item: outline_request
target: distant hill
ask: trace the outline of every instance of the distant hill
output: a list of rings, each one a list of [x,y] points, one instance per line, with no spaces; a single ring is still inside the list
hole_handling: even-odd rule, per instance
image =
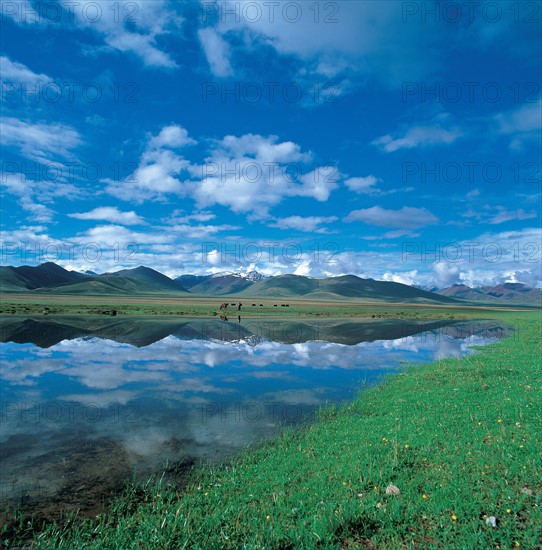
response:
[[[189,290],[196,285],[204,281],[205,281],[211,277],[211,275],[198,276],[198,275],[187,274],[176,278],[174,280],[186,289]]]
[[[4,292],[26,292],[30,291],[38,293],[79,295],[143,294],[166,293],[187,293],[186,289],[182,285],[166,276],[152,269],[140,266],[134,269],[130,269],[99,275],[90,275],[67,270],[49,261],[36,267],[26,266],[17,267],[7,266],[0,267],[0,289]]]
[[[434,292],[400,283],[361,278],[354,275],[348,275],[326,278],[318,278],[289,274],[269,277],[254,271],[245,274],[225,272],[208,275],[182,275],[174,280],[155,270],[144,266],[102,274],[80,273],[66,270],[51,261],[38,266],[0,267],[0,290],[5,293],[16,292],[26,292],[42,294],[91,296],[126,295],[162,295],[227,296],[243,298],[300,298],[317,301],[354,299],[372,301],[452,304],[464,301],[491,304],[542,305],[542,290],[530,288],[518,283],[507,283],[496,286],[473,289],[464,285],[457,285]]]
[[[23,266],[19,267],[5,266],[0,266],[0,289],[17,291],[32,290],[42,287],[51,287],[82,280],[87,276],[77,272],[65,270],[65,269],[52,262],[47,262],[35,267],[31,266]]]
[[[534,289],[520,283],[504,283],[492,287],[488,286],[479,288],[474,288],[464,285],[456,285],[440,290],[435,291],[440,295],[472,301],[477,301],[494,304],[501,303],[524,305],[542,306],[542,289]]]
[[[186,289],[179,282],[174,280],[159,272],[147,267],[139,266],[139,267],[132,269],[121,270],[117,272],[103,275],[97,277],[103,277],[107,275],[111,277],[124,278],[130,279],[148,287],[156,287],[157,290],[168,290],[174,292],[181,291],[186,293]]]
[[[241,292],[254,284],[252,281],[236,274],[226,274],[224,275],[212,276],[192,287],[189,291],[195,294],[214,295],[224,295],[235,294]]]
[[[262,281],[268,279],[268,277],[256,271],[251,271],[245,274],[225,272],[202,276],[187,274],[174,279],[191,292],[195,294],[202,294],[223,295],[239,293],[253,285],[253,282]]]
[[[48,293],[78,295],[123,295],[130,294],[134,295],[143,294],[168,293],[166,294],[186,293],[187,291],[181,284],[150,268],[141,266],[136,268],[123,270],[116,272],[87,277],[81,280],[60,285],[53,288],[40,288],[35,291],[42,293]]]
[[[453,303],[455,300],[403,284],[362,278],[352,275],[318,279],[295,275],[280,275],[254,284],[242,293],[248,296],[302,297],[306,299],[337,299],[362,298],[372,300],[403,301]]]

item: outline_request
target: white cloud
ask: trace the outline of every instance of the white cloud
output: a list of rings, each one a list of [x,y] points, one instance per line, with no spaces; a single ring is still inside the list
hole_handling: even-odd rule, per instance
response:
[[[535,143],[540,149],[542,110],[542,99],[536,102],[523,105],[513,110],[503,113],[499,113],[495,118],[498,133],[511,137],[510,149],[514,151],[522,151],[527,143]]]
[[[24,157],[46,164],[56,159],[53,157],[60,157],[64,160],[74,158],[72,151],[82,143],[80,135],[74,128],[61,124],[35,123],[26,122],[12,117],[5,117],[0,122],[0,127],[4,146],[17,148]]]
[[[528,212],[521,208],[514,210],[508,210],[506,207],[498,205],[496,207],[492,207],[486,204],[483,207],[475,209],[471,208],[462,213],[462,217],[471,220],[475,220],[479,223],[486,223],[495,225],[511,221],[517,221],[536,218],[538,214],[534,211]]]
[[[84,220],[92,220],[107,221],[111,223],[116,223],[124,225],[140,225],[145,224],[145,221],[133,211],[125,212],[121,212],[115,207],[97,207],[91,211],[83,213],[78,213],[68,214],[69,217]]]
[[[454,142],[463,135],[463,131],[452,125],[448,128],[443,127],[443,122],[434,122],[422,125],[415,125],[409,128],[398,131],[393,135],[387,134],[373,140],[371,144],[376,146],[381,150],[387,153],[394,152],[403,149],[409,149],[439,145],[448,145]]]
[[[39,74],[35,73],[22,63],[16,62],[5,56],[0,56],[0,71],[3,83],[5,85],[10,82],[27,85],[44,84],[51,82],[51,78],[44,74]],[[2,97],[3,97],[9,93],[9,89],[8,87]]]
[[[130,187],[119,181],[105,180],[107,193],[121,199],[139,202],[146,200],[162,200],[169,194],[188,196],[195,200],[197,208],[205,208],[218,204],[228,207],[235,212],[251,212],[259,217],[266,216],[270,207],[279,203],[286,197],[310,197],[320,201],[326,201],[342,177],[336,165],[311,164],[312,152],[302,152],[300,146],[290,141],[279,141],[278,136],[265,136],[250,134],[239,136],[226,135],[222,140],[209,142],[210,153],[203,163],[195,163],[172,150],[196,143],[181,126],[169,126],[164,128],[155,136],[149,136],[146,147],[140,158],[138,169],[130,177]]]
[[[394,282],[411,286],[414,285],[419,284],[420,278],[417,270],[413,270],[408,272],[395,272],[387,271],[382,275],[381,280],[385,281]]]
[[[458,265],[449,262],[439,261],[434,264],[433,267],[438,283],[437,287],[438,286],[441,288],[450,286],[459,282],[460,280],[460,269]]]
[[[86,3],[76,3],[65,0],[61,0],[65,8],[73,13],[76,23],[81,27],[93,30],[102,36],[108,46],[119,51],[136,55],[149,67],[172,68],[176,67],[176,63],[169,54],[161,50],[157,43],[157,39],[172,30],[176,30],[182,23],[182,19],[171,9],[171,5],[164,0],[147,1],[143,0],[135,0],[126,5],[120,4],[120,12],[107,0],[95,0],[96,8],[90,9]]]
[[[321,225],[328,224],[338,220],[338,218],[334,216],[325,217],[311,216],[306,217],[298,216],[292,216],[278,219],[273,223],[268,225],[271,227],[276,227],[282,229],[292,229],[304,232],[321,233],[328,233],[326,229],[321,227]]]
[[[211,27],[198,30],[198,36],[210,67],[212,74],[218,77],[227,77],[232,75],[233,71],[228,58],[229,52],[229,46],[221,36]]]
[[[149,140],[148,147],[149,150],[158,149],[165,147],[172,148],[179,148],[188,145],[196,144],[195,140],[189,137],[188,132],[186,129],[178,125],[171,125],[162,128],[158,135],[153,137]]]
[[[313,154],[302,152],[300,146],[290,141],[281,142],[277,136],[265,136],[250,134],[239,136],[227,136],[217,143],[203,165],[192,169],[193,178],[200,177],[201,181],[190,183],[190,192],[200,208],[220,204],[228,207],[235,212],[251,212],[260,217],[265,217],[268,213],[269,208],[281,202],[284,197],[305,196],[321,201],[327,200],[331,191],[337,186],[337,181],[340,176],[335,166],[318,166],[311,170],[310,161]]]
[[[187,130],[177,124],[164,127],[156,136],[148,136],[146,149],[141,156],[138,168],[129,178],[130,186],[126,186],[124,182],[105,180],[107,193],[123,200],[133,201],[140,203],[146,200],[161,199],[168,194],[174,194],[181,195],[185,193],[185,189],[180,178],[183,172],[188,176],[188,171],[191,167],[190,162],[172,150],[194,144],[197,142],[189,137]]]
[[[518,209],[510,211],[505,208],[501,206],[497,206],[498,213],[488,220],[488,224],[498,224],[503,223],[509,221],[516,221],[529,219],[538,217],[535,212],[527,212],[523,209]]]
[[[438,50],[430,47],[438,35],[436,29],[415,18],[405,24],[400,3],[392,2],[338,0],[334,2],[319,1],[310,4],[302,3],[261,3],[229,0],[216,4],[222,11],[221,15],[213,14],[218,21],[214,28],[230,46],[230,50],[238,48],[257,56],[260,48],[273,48],[278,55],[295,59],[300,63],[296,78],[309,80],[334,79],[340,82],[341,92],[349,87],[352,81],[362,82],[374,77],[388,85],[398,86],[403,80],[424,78],[430,70],[437,67]],[[222,49],[223,63],[229,67],[228,53]],[[203,11],[210,4],[201,0]]]
[[[379,206],[375,206],[370,208],[352,211],[344,220],[348,222],[359,221],[372,225],[382,227],[408,229],[414,229],[435,224],[439,219],[425,208],[403,207],[398,210],[385,209]]]
[[[371,194],[380,191],[374,187],[379,181],[374,175],[370,175],[366,177],[355,177],[349,178],[344,182],[347,187],[351,190],[358,193],[367,194]]]
[[[80,192],[74,185],[58,182],[51,182],[44,180],[35,181],[29,179],[22,173],[14,173],[12,174],[5,174],[0,180],[0,186],[4,187],[6,192],[17,197],[19,204],[24,211],[28,212],[28,218],[34,222],[45,223],[50,222],[53,218],[55,212],[44,203],[52,203],[54,197],[64,197],[69,199],[73,199],[80,196]]]

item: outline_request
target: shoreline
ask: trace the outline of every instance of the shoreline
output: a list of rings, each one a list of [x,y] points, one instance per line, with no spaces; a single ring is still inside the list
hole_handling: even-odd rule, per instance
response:
[[[84,519],[60,526],[48,526],[36,547],[53,548],[61,537],[74,547],[87,544],[91,547],[128,547],[140,540],[155,540],[158,546],[169,543],[233,548],[246,545],[312,547],[319,540],[332,546],[392,547],[407,544],[444,545],[448,547],[518,547],[536,547],[541,514],[535,503],[542,497],[542,463],[538,450],[542,421],[539,363],[541,359],[540,318],[536,313],[519,316],[511,314],[496,314],[498,320],[511,322],[517,328],[513,335],[471,356],[418,365],[400,375],[392,375],[341,408],[322,411],[319,422],[295,432],[286,430],[279,438],[253,450],[248,449],[225,467],[198,466],[190,475],[187,490],[179,493],[176,487],[165,482],[144,488],[143,497],[133,502],[134,486],[95,521]],[[399,496],[385,494],[390,482],[400,488]],[[490,516],[498,517],[499,528],[493,528],[484,522]]]

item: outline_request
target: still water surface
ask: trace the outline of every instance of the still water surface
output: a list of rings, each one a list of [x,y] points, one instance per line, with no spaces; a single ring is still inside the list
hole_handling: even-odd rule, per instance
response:
[[[379,319],[370,320],[336,319],[298,321],[272,320],[223,321],[202,319],[45,317],[25,318],[12,316],[0,318],[1,384],[0,464],[2,509],[15,499],[43,517],[55,517],[60,510],[75,509],[91,514],[129,479],[143,479],[165,467],[175,472],[199,460],[219,461],[278,433],[281,427],[313,421],[319,407],[353,398],[360,390],[404,364],[470,354],[472,346],[488,344],[505,335],[508,329],[493,321],[470,322]]]

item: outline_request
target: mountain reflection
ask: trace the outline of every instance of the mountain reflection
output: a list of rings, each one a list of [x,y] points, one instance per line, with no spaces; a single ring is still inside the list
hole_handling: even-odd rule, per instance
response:
[[[248,319],[240,322],[227,322],[217,319],[188,319],[178,320],[143,318],[114,319],[99,317],[56,316],[52,318],[26,318],[0,317],[0,338],[1,342],[31,343],[42,348],[48,348],[62,341],[93,337],[129,344],[138,347],[144,347],[170,336],[183,340],[213,340],[227,342],[245,341],[254,345],[264,341],[271,341],[288,344],[321,341],[349,345],[379,340],[394,340],[450,326],[449,334],[460,338],[469,333],[474,334],[483,328],[487,336],[493,325],[494,337],[502,337],[504,328],[496,323],[486,323],[482,326],[479,321],[472,323],[450,320],[380,319],[362,320],[313,320],[305,321]]]
[[[507,328],[493,321],[457,321],[321,319],[296,321],[267,319],[227,322],[216,319],[111,319],[54,316],[42,319],[7,317],[0,319],[2,366],[0,373],[2,415],[0,473],[2,479],[1,494],[2,508],[24,493],[27,509],[45,518],[72,507],[93,515],[99,502],[117,491],[127,479],[144,478],[168,464],[175,472],[198,460],[219,461],[275,434],[284,426],[314,421],[320,406],[342,402],[402,364],[451,357],[461,357],[472,352],[471,347],[492,342],[508,333]]]

